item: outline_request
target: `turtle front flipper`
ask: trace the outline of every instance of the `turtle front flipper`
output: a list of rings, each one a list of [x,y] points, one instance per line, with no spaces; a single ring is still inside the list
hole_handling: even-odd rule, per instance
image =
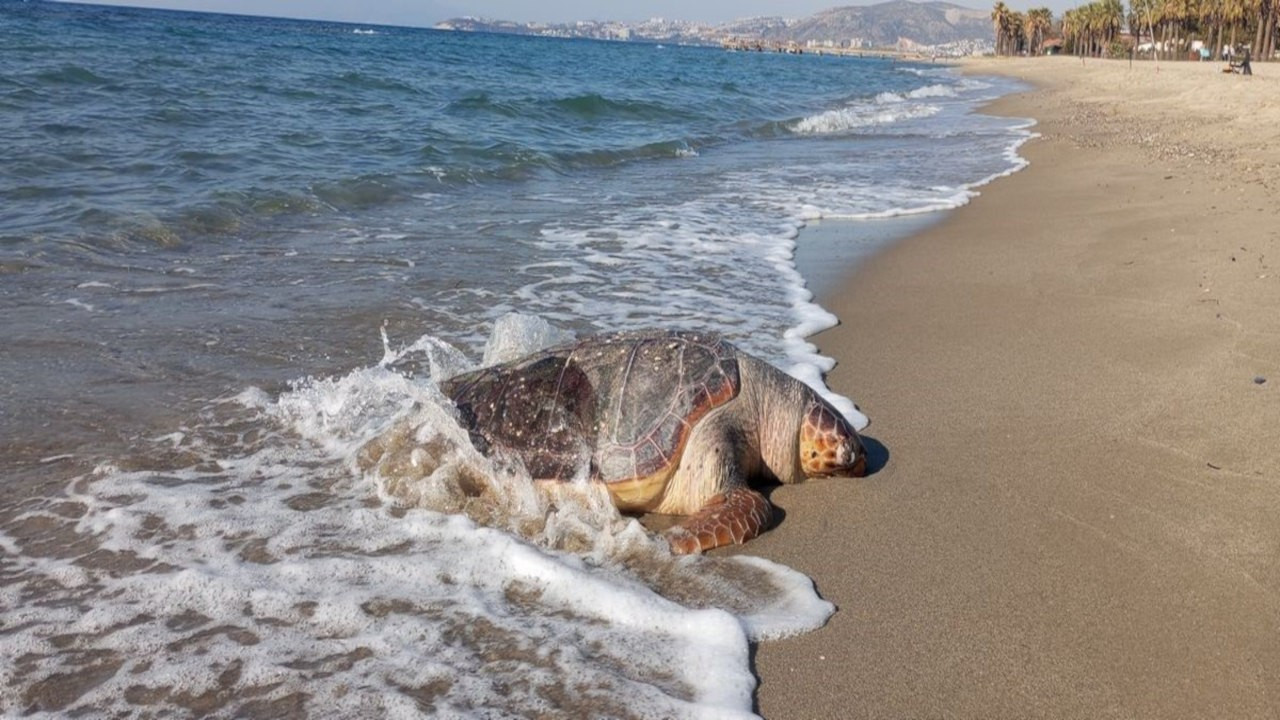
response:
[[[683,522],[667,531],[666,536],[673,552],[679,554],[690,554],[730,544],[740,544],[759,535],[773,520],[773,508],[767,499],[760,493],[745,487],[736,487],[715,495],[696,513]]]

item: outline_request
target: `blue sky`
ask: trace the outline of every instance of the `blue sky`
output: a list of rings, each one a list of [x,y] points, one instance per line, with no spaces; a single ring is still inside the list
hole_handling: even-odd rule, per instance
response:
[[[163,8],[399,25],[428,26],[448,17],[471,15],[518,21],[637,20],[658,17],[714,22],[756,15],[775,15],[801,17],[838,5],[869,4],[867,0],[618,0],[610,3],[588,0],[431,0],[230,0],[79,0],[107,4]],[[1048,5],[1056,14],[1078,3],[1068,0],[1005,0],[1011,9],[1024,10],[1033,5]],[[986,9],[993,3],[985,0],[949,0],[957,5]]]

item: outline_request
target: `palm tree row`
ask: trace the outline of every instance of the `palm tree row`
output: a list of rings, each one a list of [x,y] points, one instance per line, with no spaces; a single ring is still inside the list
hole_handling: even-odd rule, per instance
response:
[[[1094,2],[1066,11],[1063,16],[1062,29],[1064,44],[1078,55],[1099,56],[1103,55],[1111,44],[1118,39],[1125,20],[1124,8],[1119,0],[1094,0]],[[1143,0],[1130,0],[1137,3]]]
[[[1052,30],[1053,18],[1052,13],[1047,7],[1031,8],[1027,11],[1024,23],[1024,34],[1028,41],[1030,51],[1034,53],[1039,52],[1048,34]]]
[[[1024,13],[1012,11],[1002,1],[996,3],[991,16],[995,30],[997,55],[1011,55],[1038,52],[1053,24],[1052,12],[1046,7],[1034,8]]]
[[[1127,15],[1120,0],[1094,0],[1064,13],[1060,24],[1064,43],[1075,54],[1098,56],[1115,50],[1122,29],[1127,26],[1135,36],[1149,34],[1158,52],[1167,57],[1185,57],[1195,39],[1212,49],[1249,43],[1257,59],[1272,58],[1277,46],[1277,26],[1280,21],[1280,0],[1131,0]],[[1047,8],[1037,8],[1024,13],[1012,11],[1000,0],[995,3],[991,16],[998,56],[1038,52],[1052,25],[1052,15]]]
[[[1277,0],[1131,0],[1130,25],[1150,34],[1163,55],[1171,57],[1185,56],[1194,40],[1201,40],[1207,47],[1215,49],[1227,45],[1234,47],[1247,42],[1259,59],[1272,57],[1276,46]]]
[[[996,2],[991,15],[993,23],[996,42],[996,55],[1012,55],[1019,54],[1024,50],[1025,40],[1025,16],[1008,8],[1002,0]]]

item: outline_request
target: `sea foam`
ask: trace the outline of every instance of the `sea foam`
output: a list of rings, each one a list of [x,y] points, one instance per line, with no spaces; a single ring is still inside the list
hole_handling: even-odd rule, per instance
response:
[[[941,109],[935,104],[909,102],[920,98],[955,97],[955,91],[948,86],[930,85],[901,94],[894,92],[881,92],[871,100],[856,100],[843,107],[829,110],[800,119],[790,126],[791,131],[803,135],[818,135],[844,133],[875,125],[888,125],[906,120],[928,117],[937,114]]]

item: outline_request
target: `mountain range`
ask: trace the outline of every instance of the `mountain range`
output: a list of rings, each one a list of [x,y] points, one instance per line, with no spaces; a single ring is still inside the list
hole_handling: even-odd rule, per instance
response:
[[[523,23],[467,17],[450,19],[435,25],[438,29],[516,33],[533,35],[694,44],[719,44],[732,40],[759,40],[771,43],[793,43],[810,46],[913,49],[962,45],[978,50],[993,39],[990,12],[941,1],[891,0],[874,5],[837,7],[800,19],[769,17],[746,18],[713,25],[685,21],[656,19],[640,22],[602,21],[581,21],[573,23]]]
[[[840,7],[823,11],[765,35],[764,39],[798,42],[859,39],[871,47],[894,47],[905,41],[923,46],[932,46],[968,40],[989,40],[993,34],[990,11],[977,10],[941,1],[913,2],[906,0],[893,0],[875,5]]]

